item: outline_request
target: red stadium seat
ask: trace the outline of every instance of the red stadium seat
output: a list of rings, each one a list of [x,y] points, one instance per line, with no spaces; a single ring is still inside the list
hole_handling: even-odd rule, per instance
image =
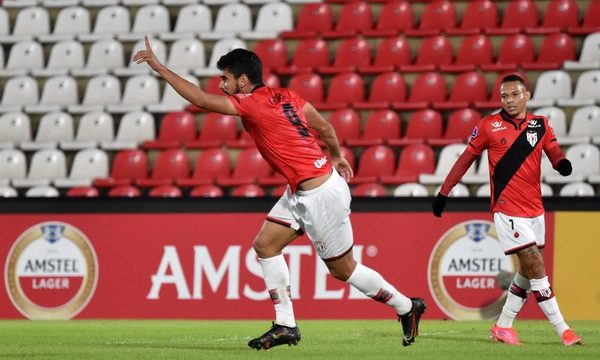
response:
[[[242,185],[238,186],[231,191],[231,197],[264,197],[266,194],[263,188],[257,185],[253,184]]]
[[[213,94],[222,95],[224,94],[221,88],[220,89],[220,84],[221,80],[220,75],[216,75],[205,79],[203,85],[202,89],[209,93]],[[194,113],[203,112],[204,110],[194,105],[191,104],[186,107],[187,111]]]
[[[365,128],[360,139],[348,139],[346,143],[350,146],[355,147],[364,147],[384,144],[389,139],[399,139],[401,131],[401,120],[396,112],[389,110],[381,110],[372,112],[368,116]]]
[[[360,102],[364,101],[364,85],[363,78],[359,75],[355,73],[342,73],[334,76],[331,80],[328,90],[325,104],[314,105],[318,108],[325,110],[331,110],[343,108],[348,108],[349,104],[356,102]]]
[[[224,194],[222,190],[222,189],[215,185],[202,185],[196,187],[192,189],[190,193],[190,197],[222,197]]]
[[[421,16],[420,22],[417,30],[407,30],[406,33],[410,36],[414,35],[419,36],[434,35],[439,33],[443,30],[452,29],[456,27],[456,11],[454,5],[451,1],[443,0],[434,0],[427,4]]]
[[[281,35],[285,38],[292,38],[315,37],[318,33],[327,31],[333,29],[333,15],[329,4],[325,3],[310,3],[303,6],[300,11],[297,18],[297,22],[294,30],[285,32]]]
[[[452,45],[449,39],[445,36],[441,35],[433,36],[427,38],[421,42],[421,46],[414,64],[401,66],[400,70],[404,72],[411,72],[434,71],[438,66],[451,64],[453,59],[453,54]]]
[[[588,5],[585,11],[585,15],[581,26],[573,27],[569,28],[568,32],[573,35],[583,35],[592,33],[596,32],[600,32],[600,0],[592,0]]]
[[[393,102],[404,102],[406,99],[406,86],[404,78],[399,74],[395,72],[379,74],[373,81],[367,102],[362,102],[354,103],[354,107],[358,109],[382,109],[389,108]]]
[[[157,140],[148,140],[142,143],[142,147],[146,149],[166,149],[179,147],[184,141],[194,140],[196,133],[195,117],[189,112],[172,112],[167,114],[162,118]]]
[[[246,130],[242,129],[240,132],[238,139],[226,141],[226,147],[231,148],[243,148],[254,147],[255,143],[253,139],[250,134]]]
[[[563,31],[570,27],[577,27],[579,24],[579,10],[575,0],[551,0],[545,11],[543,20],[540,27],[530,28],[526,29],[527,32],[531,34],[542,34]]]
[[[140,187],[153,187],[163,185],[170,185],[177,179],[189,178],[189,159],[187,154],[185,151],[178,149],[172,149],[160,152],[157,156],[154,165],[150,178],[144,179],[136,179],[135,184]]]
[[[562,68],[564,61],[571,60],[575,60],[576,56],[576,51],[574,42],[570,35],[562,33],[557,33],[546,36],[543,41],[537,58],[534,63],[523,63],[522,67],[526,70],[549,70]]]
[[[263,75],[263,82],[266,86],[274,88],[278,88],[281,87],[281,82],[279,78],[276,74],[272,73],[268,73],[268,74]]]
[[[251,147],[243,150],[238,156],[231,176],[221,176],[217,177],[217,183],[219,186],[228,187],[250,184],[256,182],[259,177],[267,177],[272,174],[272,170],[270,166],[255,147]]]
[[[430,174],[434,172],[436,164],[435,154],[432,148],[425,144],[410,144],[401,151],[396,172],[391,176],[385,176],[381,177],[381,182],[384,184],[396,185],[404,183],[409,183],[418,182],[419,175],[423,173]]]
[[[287,66],[287,50],[284,42],[280,39],[262,39],[257,42],[255,46],[254,51],[259,57],[263,64],[263,71],[267,72],[271,69]]]
[[[429,109],[414,112],[410,115],[404,138],[398,139],[391,139],[387,142],[393,146],[403,146],[416,143],[422,143],[430,138],[440,138],[442,135],[442,118],[439,112]]]
[[[369,30],[373,28],[372,11],[368,3],[359,1],[345,3],[340,12],[333,31],[326,31],[322,32],[323,36],[327,38],[350,37],[355,35],[360,32]]]
[[[335,74],[345,72],[352,72],[356,71],[358,67],[368,65],[371,63],[370,50],[369,46],[366,40],[354,37],[342,40],[338,46],[332,66],[324,66],[319,68],[318,71],[324,74]]]
[[[315,69],[329,65],[329,48],[327,43],[323,39],[315,38],[307,38],[299,42],[289,67],[280,67],[276,69],[276,72],[283,75],[292,75],[301,72],[313,71]]]
[[[455,72],[472,71],[477,67],[479,67],[493,63],[493,51],[491,39],[484,35],[473,35],[464,39],[461,43],[456,59],[452,65],[441,65],[440,70],[447,72]]]
[[[429,139],[429,144],[436,146],[443,146],[455,143],[465,143],[468,139],[477,123],[481,118],[481,114],[475,110],[471,109],[462,109],[453,112],[450,116],[447,122],[446,130],[444,133],[443,138],[439,139]]]
[[[230,174],[231,168],[230,158],[229,157],[228,152],[220,148],[213,148],[201,152],[197,157],[191,178],[185,179],[176,179],[176,185],[183,187],[190,187],[211,184],[215,182],[218,177],[226,177]]]
[[[328,120],[334,128],[338,139],[341,144],[345,144],[346,140],[351,139],[358,139],[360,136],[360,117],[358,113],[353,110],[349,109],[341,109],[343,110],[338,110],[331,113]]]
[[[286,191],[288,186],[287,185],[282,185],[278,186],[271,190],[271,196],[276,197],[281,197]]]
[[[527,88],[530,88],[528,84],[528,79],[525,73],[521,73],[512,71],[514,72],[507,72],[499,74],[496,78],[495,83],[492,89],[490,97],[488,101],[479,101],[474,104],[475,108],[480,109],[499,109],[502,105],[500,99],[500,88],[502,79],[506,76],[511,74],[515,74],[519,76],[524,79]]]
[[[444,101],[446,98],[446,83],[444,78],[440,73],[434,72],[429,72],[420,75],[415,79],[407,102],[403,103],[393,103],[392,105],[395,110],[408,110],[423,109],[427,107],[430,103]]]
[[[380,197],[387,196],[387,193],[384,187],[380,184],[376,183],[367,183],[356,186],[352,190],[352,195],[356,197]]]
[[[490,34],[498,35],[505,34],[515,34],[527,28],[533,28],[538,26],[538,9],[536,3],[532,0],[516,0],[508,2],[503,16],[500,28],[487,28],[486,31]]]
[[[179,197],[183,196],[181,191],[178,187],[170,185],[162,185],[153,188],[148,192],[149,197],[168,197],[170,198]]]
[[[74,187],[69,189],[66,194],[67,197],[97,197],[99,196],[99,192],[97,188],[84,186],[85,187]]]
[[[370,65],[362,66],[358,68],[359,72],[368,74],[373,73],[391,72],[400,67],[411,63],[411,52],[409,43],[406,38],[399,36],[385,38],[385,39],[380,42],[373,63]]]
[[[381,145],[377,145],[365,149],[359,159],[358,168],[350,182],[352,184],[359,184],[363,183],[376,182],[380,176],[388,176],[393,174],[395,167],[395,158],[394,151],[389,147]]]
[[[110,187],[122,185],[130,185],[134,180],[148,177],[148,161],[146,153],[141,150],[135,149],[130,150],[123,150],[117,153],[113,160],[111,170],[110,177],[106,179],[97,179],[93,182],[95,187]]]
[[[323,102],[324,97],[323,82],[322,78],[318,75],[314,73],[301,73],[293,76],[290,80],[288,85],[288,89],[295,91],[299,96],[308,101],[312,103],[319,103]]]
[[[185,142],[185,146],[188,148],[207,148],[222,146],[226,141],[235,140],[238,134],[238,122],[235,116],[225,115],[217,113],[208,113],[203,117],[201,127],[198,138],[194,140]]]
[[[111,188],[108,194],[109,197],[138,197],[142,196],[140,191],[137,187],[128,185],[122,185]]]
[[[412,6],[406,1],[402,0],[388,1],[382,6],[377,23],[374,29],[372,30],[363,31],[363,35],[376,37],[391,36],[407,30],[414,29],[414,18]]]
[[[495,28],[498,24],[498,12],[496,4],[489,0],[476,0],[474,1],[469,1],[466,8],[463,13],[461,22],[459,27],[454,29],[447,29],[447,33],[455,35],[464,35],[480,33],[482,31],[486,28]]]
[[[500,48],[498,56],[494,64],[482,65],[482,69],[486,71],[505,71],[516,70],[517,67],[524,63],[534,62],[535,56],[534,44],[531,37],[521,34],[516,34],[505,38]]]
[[[480,72],[467,72],[457,76],[454,82],[448,101],[442,102],[434,102],[432,107],[442,110],[446,110],[464,108],[472,104],[477,101],[485,101],[488,99],[487,90],[487,86],[485,78]]]

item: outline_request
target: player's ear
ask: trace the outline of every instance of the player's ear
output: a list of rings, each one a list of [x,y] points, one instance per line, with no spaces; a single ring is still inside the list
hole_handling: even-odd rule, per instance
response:
[[[528,90],[526,90],[525,95],[525,97],[526,101],[530,100],[531,96],[531,92]]]

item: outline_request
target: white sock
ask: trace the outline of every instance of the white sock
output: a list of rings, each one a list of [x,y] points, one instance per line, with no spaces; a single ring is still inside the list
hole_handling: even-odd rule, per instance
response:
[[[273,257],[264,259],[258,258],[260,264],[263,272],[263,275],[267,290],[274,305],[276,315],[275,324],[291,327],[295,327],[296,325],[290,291],[290,278],[288,268],[283,255],[281,254]]]
[[[352,274],[346,282],[352,285],[366,295],[375,300],[386,304],[394,308],[398,314],[402,315],[408,313],[412,308],[412,302],[410,299],[399,292],[390,284],[377,272],[359,263],[358,263]]]
[[[515,318],[525,303],[530,291],[530,281],[517,272],[514,277],[508,292],[507,298],[499,318],[496,323],[498,327],[506,328],[510,328]]]
[[[552,290],[547,276],[541,279],[530,279],[531,287],[539,306],[555,329],[555,330],[560,337],[563,332],[570,328],[565,322],[560,310],[556,299]]]

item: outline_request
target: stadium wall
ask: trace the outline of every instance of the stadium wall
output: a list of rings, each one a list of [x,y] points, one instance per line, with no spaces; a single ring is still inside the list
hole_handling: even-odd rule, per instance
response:
[[[208,199],[204,200],[174,199],[30,199],[3,199],[0,206],[0,265],[4,272],[0,287],[0,318],[62,319],[77,318],[271,319],[274,312],[266,294],[252,246],[252,240],[275,199]],[[352,220],[355,232],[355,253],[360,261],[376,269],[408,296],[423,296],[430,304],[427,317],[433,319],[491,319],[499,312],[506,293],[498,286],[498,271],[513,271],[516,267],[515,258],[503,256],[497,242],[485,199],[451,200],[448,212],[439,220],[430,215],[430,199],[390,199],[354,199]],[[599,273],[597,235],[600,228],[600,205],[596,199],[546,199],[547,240],[545,262],[566,319],[600,319],[600,285],[593,277]],[[355,290],[329,276],[307,238],[302,236],[288,248],[286,255],[290,268],[295,308],[298,318],[390,318],[390,309],[363,297]],[[529,300],[520,318],[542,318],[541,313],[533,300]]]

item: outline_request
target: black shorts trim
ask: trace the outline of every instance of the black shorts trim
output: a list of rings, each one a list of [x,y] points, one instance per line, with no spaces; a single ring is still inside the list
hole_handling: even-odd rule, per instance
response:
[[[291,224],[276,218],[270,217],[266,217],[266,220],[276,224],[281,225],[286,227],[291,228]],[[295,230],[295,231],[298,236],[300,236],[304,235],[304,230],[300,228],[301,229]]]
[[[514,254],[519,251],[528,247],[536,245],[536,243],[535,241],[524,245],[519,246],[515,248],[510,249],[504,252],[506,256],[507,255],[511,255]]]
[[[353,248],[353,244],[350,248],[341,254],[337,256],[325,259],[323,259],[323,261],[328,262],[330,262],[338,260],[348,254]]]

